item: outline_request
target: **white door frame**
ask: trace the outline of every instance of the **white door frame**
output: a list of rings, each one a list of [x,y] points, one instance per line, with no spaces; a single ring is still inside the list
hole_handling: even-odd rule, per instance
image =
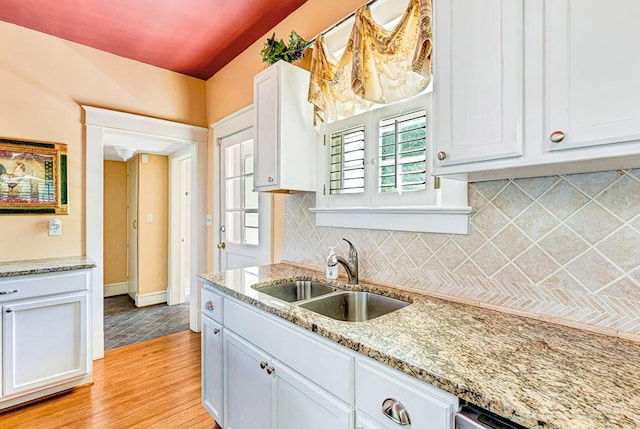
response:
[[[182,271],[181,262],[181,227],[182,217],[180,213],[183,200],[179,197],[180,187],[182,183],[181,168],[176,168],[182,161],[189,158],[193,159],[193,147],[188,147],[169,156],[169,178],[170,182],[169,193],[169,247],[168,280],[167,303],[171,305],[182,303],[185,300],[182,286],[182,279],[179,277]],[[193,202],[192,195],[189,196]]]
[[[214,241],[212,259],[212,266],[214,271],[218,271],[221,252],[216,245],[219,241],[220,229],[222,222],[220,214],[222,187],[219,168],[221,156],[220,145],[220,140],[226,137],[253,126],[253,104],[242,109],[211,125],[213,136],[213,200],[214,204],[213,219],[214,232],[213,237]],[[260,231],[260,246],[264,245],[269,254],[263,259],[262,263],[271,263],[273,258],[272,251],[272,213],[273,205],[272,196],[270,195],[271,206],[267,211],[266,216],[261,220],[261,224],[267,225],[270,231]]]
[[[122,131],[180,140],[192,144],[192,197],[191,287],[190,328],[196,332],[200,331],[199,310],[200,294],[196,282],[196,274],[206,272],[206,235],[207,141],[208,129],[202,127],[82,105],[84,111],[86,179],[84,195],[85,199],[85,254],[97,264],[92,277],[92,328],[93,332],[92,351],[92,359],[98,359],[104,357],[103,297],[104,293],[103,276],[104,269],[103,238],[103,167],[103,138],[111,132]]]

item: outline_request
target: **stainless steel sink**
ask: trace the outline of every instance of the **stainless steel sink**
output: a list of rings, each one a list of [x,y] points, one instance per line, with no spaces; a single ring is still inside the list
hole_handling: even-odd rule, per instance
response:
[[[299,306],[331,318],[342,321],[349,321],[356,322],[370,320],[392,312],[402,308],[408,305],[408,303],[392,298],[379,295],[367,292],[350,291],[335,294],[304,303]]]
[[[305,300],[317,297],[336,291],[337,289],[331,286],[322,283],[311,281],[297,281],[291,282],[283,283],[261,287],[251,287],[258,291],[287,302],[293,302]]]

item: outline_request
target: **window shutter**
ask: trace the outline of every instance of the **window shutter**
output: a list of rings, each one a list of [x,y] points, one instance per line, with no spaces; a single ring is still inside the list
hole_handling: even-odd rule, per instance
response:
[[[426,110],[422,109],[418,111],[380,120],[379,125],[379,149],[378,192],[382,193],[418,191],[426,189],[427,176],[426,165],[427,136],[426,129]]]
[[[359,126],[335,132],[330,135],[330,195],[345,194],[364,193],[364,175],[365,167],[364,163],[365,149],[365,135],[364,124]]]

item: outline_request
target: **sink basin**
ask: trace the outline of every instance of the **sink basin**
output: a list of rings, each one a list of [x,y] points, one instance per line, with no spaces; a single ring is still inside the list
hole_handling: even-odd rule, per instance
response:
[[[337,290],[331,286],[322,283],[311,281],[297,281],[293,282],[283,283],[261,287],[252,287],[258,291],[287,302],[295,302],[317,297],[333,292]]]
[[[408,303],[395,299],[367,292],[350,291],[335,294],[322,298],[317,299],[300,305],[302,307],[336,320],[356,322],[370,320],[402,308],[408,305]]]

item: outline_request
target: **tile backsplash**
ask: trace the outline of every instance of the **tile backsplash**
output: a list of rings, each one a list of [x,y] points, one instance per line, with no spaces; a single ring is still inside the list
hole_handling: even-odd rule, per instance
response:
[[[329,247],[334,245],[338,254],[347,255],[347,247],[340,238],[344,237],[356,244],[360,257],[360,276],[371,280],[391,283],[532,316],[584,327],[636,340],[640,340],[640,169],[469,183],[469,204],[473,207],[469,235],[454,235],[319,227],[315,225],[315,215],[307,210],[315,205],[315,194],[294,194],[286,196],[285,209],[284,260],[322,269]]]

